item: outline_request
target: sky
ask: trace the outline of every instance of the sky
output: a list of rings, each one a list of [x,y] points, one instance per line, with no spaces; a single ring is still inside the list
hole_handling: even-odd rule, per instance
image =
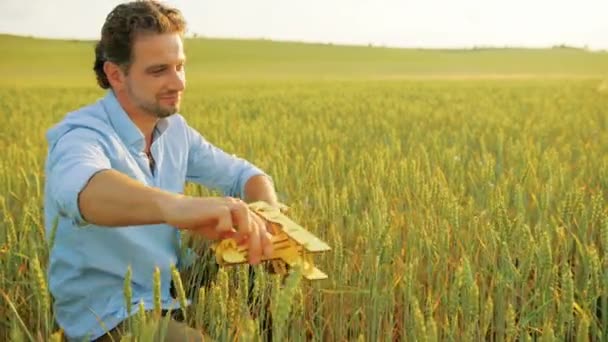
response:
[[[548,47],[561,44],[598,50],[608,50],[608,0],[406,0],[215,0],[169,0],[165,2],[181,9],[188,23],[189,34],[213,38],[227,38],[264,39],[343,44],[430,48],[504,47]],[[16,34],[50,38],[97,39],[105,18],[112,8],[123,1],[108,0],[0,0],[0,33]]]

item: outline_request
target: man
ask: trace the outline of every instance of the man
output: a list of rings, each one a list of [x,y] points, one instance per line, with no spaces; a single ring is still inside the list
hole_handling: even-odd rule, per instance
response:
[[[245,202],[264,200],[274,205],[278,204],[271,177],[251,163],[224,152],[210,143],[191,127],[178,112],[185,85],[185,59],[182,40],[186,25],[180,11],[152,1],[138,1],[119,5],[107,16],[96,51],[95,71],[98,84],[108,92],[95,103],[70,113],[47,133],[49,148],[46,164],[45,217],[48,235],[56,227],[54,243],[50,256],[48,273],[50,290],[54,298],[54,314],[69,340],[98,339],[134,314],[141,298],[148,310],[153,308],[153,273],[156,266],[161,272],[162,307],[167,310],[178,307],[170,292],[172,263],[181,268],[187,261],[180,257],[180,230],[189,230],[210,239],[232,236],[249,247],[250,263],[257,264],[263,255],[269,256],[273,250],[263,220],[249,210]],[[182,195],[185,181],[191,181],[222,191],[225,197],[196,198]],[[201,334],[179,322],[171,322],[168,335],[175,339],[187,336],[201,339]],[[124,277],[130,265],[132,272],[133,312],[126,312],[123,291]]]

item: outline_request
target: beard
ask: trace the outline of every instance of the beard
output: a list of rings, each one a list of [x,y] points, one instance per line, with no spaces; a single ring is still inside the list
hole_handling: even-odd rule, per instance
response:
[[[127,87],[127,91],[131,99],[135,105],[144,111],[157,118],[165,118],[170,116],[178,112],[179,108],[179,101],[174,105],[161,105],[159,101],[155,99],[154,101],[147,100],[137,95],[132,86],[128,82]],[[167,94],[163,94],[160,96],[173,94],[170,92]]]

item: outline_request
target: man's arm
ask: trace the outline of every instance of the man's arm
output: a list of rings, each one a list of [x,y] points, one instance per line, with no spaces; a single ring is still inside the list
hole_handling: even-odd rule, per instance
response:
[[[192,197],[175,194],[153,187],[149,187],[119,172],[112,170],[105,170],[94,175],[82,191],[79,197],[79,207],[84,220],[103,226],[121,226],[165,223],[179,228],[196,230],[200,234],[209,239],[218,239],[223,232],[233,232],[233,226],[248,232],[252,223],[245,219],[247,211],[246,205],[237,203],[231,199],[208,197]]]
[[[104,226],[122,226],[166,223],[163,214],[163,207],[169,205],[175,199],[177,195],[153,187],[149,187],[115,170],[105,170],[94,175],[80,194],[78,203],[84,221]]]
[[[250,178],[247,182],[245,186],[245,195],[244,200],[245,202],[264,201],[272,205],[278,205],[278,200],[275,188],[273,182],[269,178],[264,175],[257,175]]]
[[[191,230],[208,239],[215,240],[220,239],[225,233],[241,241],[245,236],[249,242],[250,250],[249,261],[255,264],[260,261],[261,255],[270,256],[273,250],[269,235],[264,231],[264,223],[258,218],[249,216],[247,206],[232,199],[206,197],[200,198],[177,195],[154,188],[145,186],[116,171],[106,170],[94,175],[79,197],[81,212],[85,219],[104,226],[120,226],[165,223],[183,229]]]
[[[217,200],[209,198],[196,199],[167,192],[158,188],[148,186],[112,168],[111,162],[104,151],[104,144],[98,133],[89,129],[79,128],[66,133],[52,146],[49,154],[46,177],[49,193],[62,216],[71,218],[75,224],[83,226],[89,223],[109,227],[166,223],[178,226],[202,226],[212,224],[212,216],[207,210],[213,209]],[[192,222],[183,221],[180,216],[187,220],[191,210],[199,210],[196,218],[191,218]],[[205,206],[200,209],[195,206]]]
[[[227,153],[209,142],[191,127],[187,126],[189,142],[189,149],[187,179],[213,189],[219,190],[226,196],[239,197],[245,200],[274,200],[273,178],[253,164],[241,158]]]
[[[102,141],[98,134],[92,130],[80,128],[66,133],[52,148],[50,152],[47,179],[49,183],[49,190],[61,214],[72,218],[77,225],[84,225],[90,223],[106,226],[120,226],[163,223],[162,213],[162,205],[168,203],[177,196],[172,194],[146,185],[112,169],[111,162],[105,153]]]

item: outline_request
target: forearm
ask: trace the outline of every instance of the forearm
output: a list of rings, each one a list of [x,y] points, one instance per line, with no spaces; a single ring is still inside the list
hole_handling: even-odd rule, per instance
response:
[[[272,183],[266,176],[262,175],[257,175],[250,178],[247,182],[245,186],[245,196],[244,201],[248,203],[256,201],[265,201],[270,204],[274,205],[278,204],[277,194]]]
[[[106,170],[95,174],[90,180],[79,196],[78,202],[81,214],[87,222],[103,226],[121,226],[165,223],[161,211],[163,203],[178,196],[155,188],[149,187],[119,172],[112,170]]]

